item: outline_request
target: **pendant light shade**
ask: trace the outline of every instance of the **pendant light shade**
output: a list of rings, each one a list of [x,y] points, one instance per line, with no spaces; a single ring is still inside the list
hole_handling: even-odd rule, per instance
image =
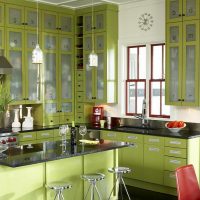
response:
[[[89,54],[88,59],[88,63],[90,67],[98,67],[98,56],[94,51],[94,11],[93,4],[93,0],[92,1],[92,52]]]
[[[37,1],[37,43],[35,49],[33,49],[32,54],[32,63],[35,64],[42,64],[43,62],[43,53],[41,49],[40,50],[39,42],[39,38],[38,23],[39,25],[38,20],[38,0]]]

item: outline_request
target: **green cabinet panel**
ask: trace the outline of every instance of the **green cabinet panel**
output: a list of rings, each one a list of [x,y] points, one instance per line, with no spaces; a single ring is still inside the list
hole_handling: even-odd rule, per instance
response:
[[[5,48],[5,40],[4,37],[5,39],[4,32],[4,28],[2,27],[0,27],[0,48],[3,49]]]
[[[170,156],[178,157],[182,158],[186,158],[187,157],[187,153],[186,149],[175,148],[169,147],[165,147],[165,155]]]
[[[159,145],[164,146],[164,138],[163,137],[151,136],[145,136],[144,139],[144,143],[147,144]]]
[[[36,140],[37,136],[36,137],[36,132],[23,132],[19,134],[19,140],[22,141],[32,141]]]
[[[143,170],[144,181],[157,184],[163,184],[163,170],[164,152],[164,147],[162,146],[156,145],[152,145],[144,144],[144,166]]]
[[[175,172],[168,171],[164,171],[164,185],[167,186],[176,188],[176,179]]]
[[[100,136],[102,139],[116,141],[122,141],[122,136],[119,132],[109,131],[101,131]]]
[[[144,136],[140,134],[133,134],[123,133],[123,139],[122,137],[123,141],[127,142],[131,142],[135,143],[135,142],[139,143],[143,143],[143,140]]]
[[[187,140],[185,139],[171,138],[167,137],[169,138],[165,138],[165,146],[171,147],[182,148],[186,148],[187,146]]]
[[[187,164],[187,160],[183,158],[167,157],[166,155],[164,158],[164,169],[169,171],[173,171],[177,168],[181,166],[183,166]]]
[[[48,138],[50,138],[54,137],[54,133],[53,130],[47,130],[43,131],[37,131],[36,136],[37,134],[36,138],[37,136],[37,140]]]
[[[4,4],[2,3],[0,3],[0,26],[4,26],[5,19],[4,18],[5,15],[4,10]]]

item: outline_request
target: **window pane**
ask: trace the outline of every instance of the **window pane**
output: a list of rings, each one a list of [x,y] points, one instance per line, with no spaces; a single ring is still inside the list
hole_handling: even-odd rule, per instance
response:
[[[136,100],[135,95],[135,89],[136,83],[134,82],[128,82],[127,85],[127,113],[133,113],[137,112],[135,110],[135,104]]]
[[[162,85],[162,115],[164,115],[169,116],[170,114],[170,106],[169,105],[165,105],[165,83],[163,80]]]
[[[162,79],[162,63],[163,65],[162,57],[163,53],[162,55],[162,46],[160,45],[158,46],[153,46],[153,64],[152,62],[153,68],[153,77],[151,78],[156,79]]]
[[[146,79],[146,47],[140,47],[139,50],[139,79]]]
[[[143,100],[145,97],[145,82],[138,82],[137,85],[137,113],[141,113],[140,114],[142,113],[142,108]]]
[[[160,115],[160,82],[151,82],[151,115]]]
[[[137,48],[135,47],[131,47],[133,48],[129,48],[129,79],[137,79]]]

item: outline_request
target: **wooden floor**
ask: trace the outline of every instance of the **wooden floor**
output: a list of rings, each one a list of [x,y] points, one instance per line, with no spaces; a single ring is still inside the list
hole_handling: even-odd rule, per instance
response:
[[[150,190],[145,190],[141,189],[128,186],[128,188],[127,186],[130,196],[131,200],[178,200],[178,198],[176,196],[168,195],[160,193],[149,191]],[[128,200],[128,199],[126,195],[124,189],[123,191],[123,198],[120,197],[119,200]]]

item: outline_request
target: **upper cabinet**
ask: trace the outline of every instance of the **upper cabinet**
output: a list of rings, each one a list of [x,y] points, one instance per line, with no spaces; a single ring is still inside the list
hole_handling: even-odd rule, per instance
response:
[[[4,4],[0,3],[0,26],[4,26]]]
[[[184,20],[188,20],[199,19],[199,14],[200,4],[199,0],[166,0],[166,19],[167,23],[170,22],[176,22]]]
[[[7,27],[16,28],[27,29],[32,30],[36,30],[37,26],[37,9],[26,7],[13,5],[7,4],[6,7],[6,25]],[[41,13],[39,10],[39,17],[38,26],[40,30],[41,28]]]
[[[200,106],[199,97],[199,62],[200,64],[199,55],[199,47],[200,43],[199,36],[199,20],[189,20],[185,17],[181,22],[166,23],[166,96],[166,104],[170,105],[193,106]],[[172,7],[168,6],[167,9],[177,9],[177,1],[167,1],[168,5],[170,2]],[[193,5],[197,1],[183,1],[183,8]],[[169,13],[169,10],[165,11]]]
[[[73,17],[70,15],[59,14],[55,12],[48,11],[44,11],[42,14],[42,25],[43,31],[48,32],[59,33],[57,32],[64,34],[64,33],[68,34],[72,34],[73,32]]]

